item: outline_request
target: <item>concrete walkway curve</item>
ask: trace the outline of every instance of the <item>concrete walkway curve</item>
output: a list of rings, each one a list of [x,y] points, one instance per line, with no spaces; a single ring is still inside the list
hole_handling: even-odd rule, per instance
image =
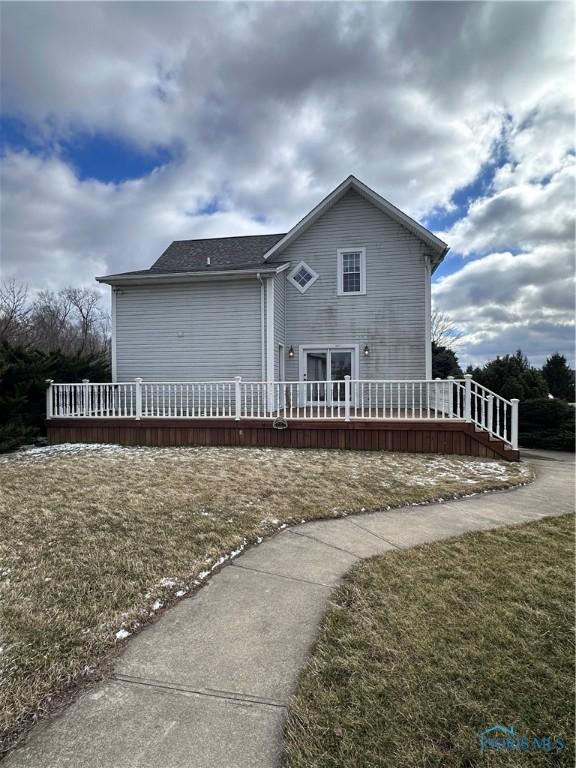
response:
[[[26,743],[6,760],[6,768],[270,768],[279,763],[286,706],[315,639],[331,590],[355,561],[368,556],[464,533],[524,522],[574,511],[574,456],[532,451],[523,455],[536,469],[537,481],[519,489],[456,501],[305,524],[288,530],[243,554],[213,577],[205,587],[167,612],[161,620],[133,638],[116,664],[114,678],[83,695],[59,717],[38,726]]]

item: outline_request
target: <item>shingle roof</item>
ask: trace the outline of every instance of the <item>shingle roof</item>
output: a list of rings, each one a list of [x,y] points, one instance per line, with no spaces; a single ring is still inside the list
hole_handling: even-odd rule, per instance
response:
[[[248,269],[264,263],[263,257],[266,252],[282,238],[285,234],[243,236],[176,241],[171,244],[151,267],[150,272],[167,272],[212,271],[238,269]]]

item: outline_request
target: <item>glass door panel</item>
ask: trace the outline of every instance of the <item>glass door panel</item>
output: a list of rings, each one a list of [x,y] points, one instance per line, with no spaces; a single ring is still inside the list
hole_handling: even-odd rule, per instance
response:
[[[312,351],[306,353],[306,378],[307,382],[325,382],[327,379],[328,363],[328,351]],[[306,398],[308,402],[315,403],[322,403],[326,402],[326,385],[323,383],[308,383],[306,386]]]
[[[352,377],[352,351],[332,350],[330,353],[330,380],[336,383],[332,383],[332,402],[336,404],[345,402],[345,388],[344,379],[346,375]]]

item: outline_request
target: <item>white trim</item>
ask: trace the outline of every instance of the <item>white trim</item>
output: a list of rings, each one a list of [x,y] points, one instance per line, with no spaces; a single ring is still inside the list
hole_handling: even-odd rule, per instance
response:
[[[352,351],[352,363],[351,380],[359,380],[359,344],[343,344],[329,344],[299,345],[299,381],[302,382],[306,381],[306,353],[313,351],[324,351],[331,352],[332,350],[339,351]],[[330,381],[330,359],[328,354],[327,365],[327,381]],[[302,393],[298,396],[302,399]],[[330,403],[330,398],[326,401]]]
[[[282,382],[286,381],[285,362],[285,344],[280,342],[279,342],[277,346],[279,364],[278,377],[278,381]]]
[[[424,303],[425,307],[425,379],[432,379],[432,367],[431,312],[431,267],[429,258],[425,255],[424,260],[425,299]]]
[[[288,279],[295,288],[301,293],[305,292],[312,286],[319,276],[307,263],[302,260],[292,269],[288,275]],[[310,281],[305,286],[301,286],[298,282],[294,280],[294,276],[302,267],[309,272],[312,277]]]
[[[114,287],[111,287],[111,355],[112,377],[112,382],[117,382],[117,343],[116,339],[117,325],[116,298],[116,291]]]
[[[339,248],[337,251],[337,296],[357,296],[366,294],[366,247],[349,247],[347,248]],[[348,253],[360,253],[360,291],[350,292],[343,292],[343,255]]]
[[[355,380],[359,380],[359,367],[358,363],[359,357],[359,344],[350,343],[330,344],[318,343],[320,344],[309,344],[299,345],[299,380],[304,381],[303,375],[305,372],[303,365],[304,358],[302,353],[310,351],[337,350],[354,350],[354,355],[351,379]]]
[[[121,274],[96,277],[97,282],[113,285],[129,283],[137,284],[142,282],[151,283],[161,283],[176,282],[184,280],[213,280],[220,277],[231,279],[236,278],[240,279],[257,274],[277,274],[289,268],[290,262],[276,266],[265,265],[248,269],[228,270],[210,270],[169,273],[158,273],[143,272],[139,274]]]
[[[261,354],[261,379],[263,382],[266,378],[266,369],[265,360],[266,348],[265,325],[265,291],[264,282],[259,272],[256,276],[260,283],[260,312]]]
[[[269,383],[274,381],[274,279],[268,279],[266,287],[267,313],[267,339],[266,362],[266,379]]]
[[[449,246],[424,227],[360,181],[351,174],[329,194],[264,255],[265,261],[275,254],[280,253],[295,239],[313,223],[329,208],[333,205],[350,189],[354,189],[360,194],[427,244],[436,254],[434,266],[440,263],[449,250]]]

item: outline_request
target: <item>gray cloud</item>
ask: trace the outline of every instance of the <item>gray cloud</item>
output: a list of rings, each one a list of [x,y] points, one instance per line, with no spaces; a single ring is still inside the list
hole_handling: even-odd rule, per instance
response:
[[[36,286],[92,282],[94,274],[147,266],[173,238],[285,230],[351,171],[412,215],[421,217],[447,206],[455,190],[472,182],[502,141],[510,160],[498,173],[491,188],[445,235],[455,252],[485,254],[487,269],[468,270],[469,264],[437,286],[436,301],[460,316],[465,305],[456,292],[482,307],[483,327],[466,326],[470,344],[480,355],[479,334],[489,334],[495,347],[509,343],[498,308],[514,314],[509,326],[541,322],[530,308],[533,290],[562,333],[569,305],[566,251],[571,241],[572,52],[573,8],[567,3],[241,3],[6,3],[2,12],[2,89],[4,109],[25,119],[44,149],[41,157],[15,152],[5,158],[3,173],[2,269]],[[60,142],[80,131],[112,133],[144,149],[160,145],[172,147],[176,160],[144,178],[116,185],[78,179],[60,155]],[[209,217],[196,212],[214,198],[221,209]],[[525,262],[493,254],[509,249],[527,255]]]

